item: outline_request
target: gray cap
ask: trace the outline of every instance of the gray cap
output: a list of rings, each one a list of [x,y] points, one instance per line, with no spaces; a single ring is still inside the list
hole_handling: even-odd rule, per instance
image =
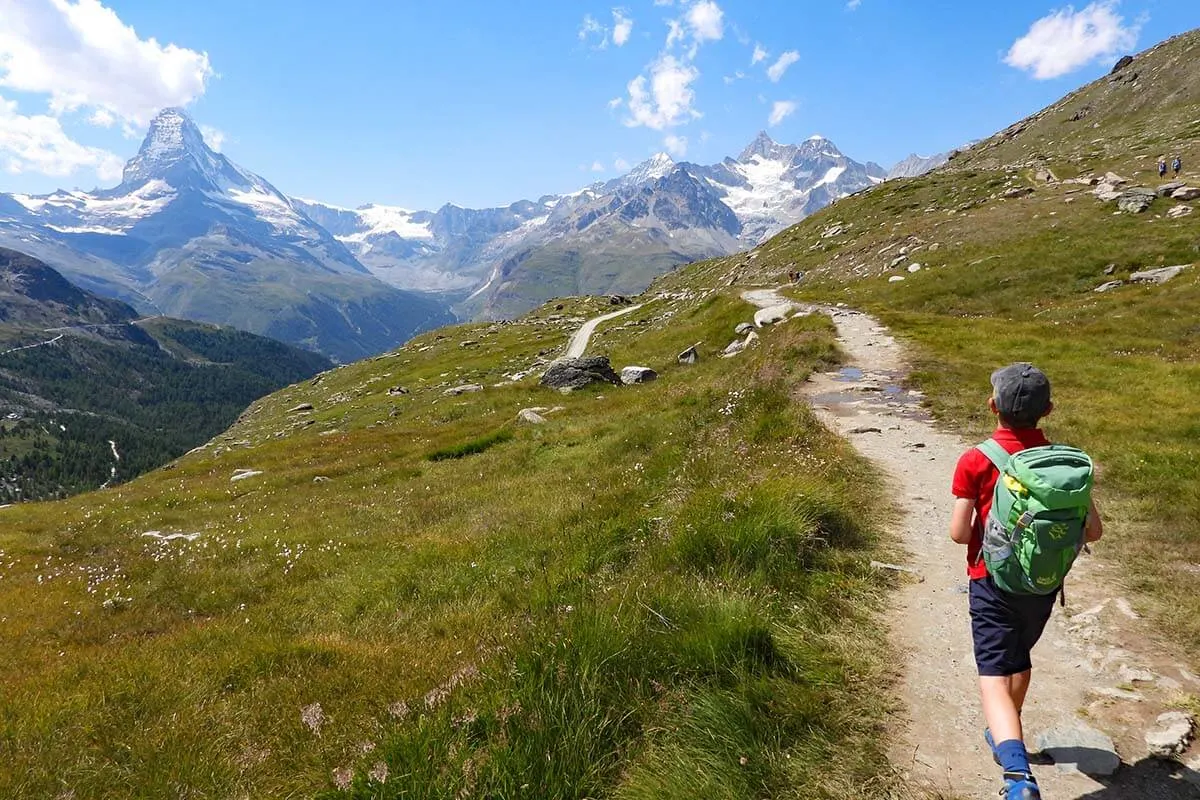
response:
[[[993,394],[997,408],[1003,414],[1023,419],[1035,420],[1046,414],[1050,406],[1051,390],[1049,380],[1043,372],[1031,364],[1022,362],[1009,365],[997,370],[991,375],[991,382],[994,390]]]

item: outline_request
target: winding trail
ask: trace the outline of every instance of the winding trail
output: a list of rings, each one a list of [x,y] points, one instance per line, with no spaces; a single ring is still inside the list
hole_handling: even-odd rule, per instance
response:
[[[571,337],[565,356],[569,358],[579,358],[583,356],[589,343],[591,337],[599,324],[636,311],[641,308],[643,304],[637,304],[603,315],[594,318],[585,322],[577,332]]]
[[[886,475],[896,504],[895,534],[922,580],[900,572],[889,618],[892,640],[904,663],[897,667],[903,716],[894,720],[892,764],[913,783],[958,798],[996,798],[1000,775],[984,745],[967,605],[964,550],[950,541],[946,530],[953,501],[949,489],[957,458],[974,443],[936,428],[921,406],[921,394],[901,388],[908,369],[903,347],[872,317],[846,309],[819,308],[833,318],[848,365],[838,373],[813,375],[805,395],[826,424],[846,437]],[[1086,556],[1070,575],[1067,610],[1057,609],[1034,655],[1034,680],[1024,716],[1031,751],[1041,734],[1057,728],[1073,733],[1094,728],[1114,739],[1123,764],[1113,776],[1086,776],[1069,763],[1034,765],[1047,800],[1178,800],[1200,798],[1200,755],[1195,747],[1183,760],[1191,766],[1148,758],[1142,735],[1180,690],[1200,693],[1200,680],[1149,637],[1128,600],[1110,595],[1120,589],[1111,565]],[[788,301],[773,289],[744,292],[743,299],[761,309]],[[1056,751],[1062,762],[1105,755],[1100,750]],[[1148,679],[1124,695],[1131,669],[1143,670]]]
[[[52,339],[25,346],[13,348],[4,351],[0,351],[0,356],[6,355],[12,353],[36,348],[53,344],[64,338],[65,334],[60,334]]]

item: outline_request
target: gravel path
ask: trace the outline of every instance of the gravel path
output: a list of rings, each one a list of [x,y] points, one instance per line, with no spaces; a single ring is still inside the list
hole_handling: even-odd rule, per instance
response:
[[[956,460],[973,443],[936,428],[922,408],[920,394],[901,388],[907,365],[902,346],[873,318],[850,310],[822,308],[834,320],[848,365],[838,373],[814,375],[806,395],[826,424],[848,437],[859,451],[878,465],[890,481],[898,517],[894,532],[923,580],[898,572],[890,619],[894,646],[904,661],[898,668],[904,715],[897,720],[893,764],[915,782],[960,798],[996,798],[1000,776],[984,746],[966,598],[965,554],[947,535],[952,499],[949,489]],[[1200,798],[1200,752],[1180,757],[1192,767],[1148,758],[1142,735],[1181,688],[1200,694],[1193,672],[1148,638],[1131,605],[1123,598],[1104,595],[1118,590],[1108,564],[1084,556],[1068,580],[1068,610],[1057,609],[1034,655],[1034,678],[1024,714],[1031,751],[1040,734],[1057,729],[1069,738],[1090,732],[1112,737],[1124,763],[1113,776],[1086,776],[1069,764],[1034,766],[1047,800],[1099,800]],[[773,290],[755,290],[741,297],[761,309],[787,301]],[[1129,683],[1130,669],[1143,669],[1152,679],[1136,685],[1128,698],[1105,694]],[[1060,761],[1109,757],[1102,749],[1085,748],[1060,753]]]
[[[599,324],[636,311],[641,308],[643,304],[637,304],[592,319],[584,323],[581,327],[571,338],[565,356],[569,358],[581,358],[585,352],[591,337]]]

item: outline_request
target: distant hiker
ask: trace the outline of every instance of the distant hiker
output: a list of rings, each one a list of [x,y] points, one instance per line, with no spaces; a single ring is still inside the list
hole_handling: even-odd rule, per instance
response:
[[[1160,178],[1165,177],[1167,170],[1167,163],[1165,158],[1160,157],[1158,164],[1158,173]]]
[[[987,406],[998,418],[998,427],[990,440],[966,452],[957,463],[952,488],[956,500],[949,528],[952,541],[966,546],[970,613],[983,710],[987,726],[983,735],[1003,773],[1005,800],[1040,800],[1041,795],[1031,770],[1020,716],[1031,679],[1031,651],[1043,632],[1067,571],[1085,544],[1102,538],[1102,523],[1091,497],[1092,461],[1075,448],[1051,445],[1037,425],[1052,410],[1048,377],[1031,364],[1017,363],[998,370],[990,377],[993,390]]]
[[[1172,163],[1172,167],[1175,177],[1178,177],[1181,171],[1182,167],[1182,162],[1180,157],[1176,156]]]

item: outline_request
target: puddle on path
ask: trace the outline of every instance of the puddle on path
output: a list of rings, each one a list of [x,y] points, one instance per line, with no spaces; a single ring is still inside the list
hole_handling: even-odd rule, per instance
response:
[[[856,366],[845,366],[835,373],[827,373],[817,378],[833,385],[841,384],[848,386],[832,391],[824,391],[811,396],[812,404],[825,407],[833,413],[844,416],[850,416],[858,413],[858,409],[865,405],[885,408],[892,414],[915,420],[928,420],[932,418],[921,405],[921,397],[910,392],[899,383],[901,376],[897,371],[877,371],[868,373]]]

